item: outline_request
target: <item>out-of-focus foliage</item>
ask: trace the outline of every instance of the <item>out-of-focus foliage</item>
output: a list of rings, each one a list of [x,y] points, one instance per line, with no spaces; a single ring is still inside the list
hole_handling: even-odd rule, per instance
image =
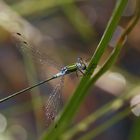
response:
[[[17,91],[35,83],[45,79],[56,73],[63,66],[75,62],[79,56],[88,62],[93,54],[98,44],[115,7],[116,1],[106,0],[107,1],[99,0],[49,0],[5,0],[0,2],[0,98],[3,98]],[[77,123],[107,103],[129,93],[132,87],[139,87],[140,65],[140,51],[139,47],[140,41],[139,36],[140,28],[139,22],[132,32],[125,39],[126,42],[122,50],[116,63],[109,72],[101,77],[96,83],[83,103],[76,117],[71,126]],[[59,81],[59,79],[52,82],[45,84],[38,88],[9,100],[0,104],[0,140],[26,140],[39,139],[43,132],[47,130],[47,126],[45,112],[45,106],[49,95]],[[138,123],[135,123],[135,117],[129,112],[126,118],[105,131],[94,139],[108,140],[115,139],[117,140],[138,139],[138,137],[134,137],[135,132],[139,129]],[[87,130],[85,125],[80,126],[82,130],[91,131],[118,114],[118,116],[123,114],[123,108],[128,108],[131,95],[122,101],[109,104],[107,111],[104,106],[101,113],[100,110],[95,117],[100,118],[94,121],[94,117],[91,117],[90,127]],[[127,7],[124,12],[113,36],[99,64],[102,65],[111,53],[120,37],[125,29],[129,21],[133,18],[136,5],[136,0],[129,0]],[[61,100],[62,104],[62,108],[68,101],[79,82],[81,76],[78,76],[78,78],[75,73],[65,77]],[[35,55],[33,51],[21,52],[19,40],[13,35],[17,32],[20,32],[31,46],[33,50],[38,51],[40,55]],[[77,139],[84,134],[79,132],[73,139]],[[118,108],[123,105],[123,106],[119,111]],[[100,66],[96,69],[95,74],[98,70]],[[117,112],[122,111],[122,114]]]

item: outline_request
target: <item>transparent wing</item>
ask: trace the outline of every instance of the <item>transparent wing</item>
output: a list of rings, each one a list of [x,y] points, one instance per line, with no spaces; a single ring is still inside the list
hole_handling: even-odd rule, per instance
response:
[[[44,52],[43,52],[43,47],[41,48],[42,47],[38,47],[38,48],[33,46],[29,44],[23,36],[23,35],[19,33],[15,33],[14,35],[16,38],[16,44],[17,48],[21,49],[21,51],[23,51],[25,53],[30,53],[33,57],[33,58],[36,62],[36,60],[40,61],[38,62],[42,64],[46,64],[46,63],[52,66],[53,65],[56,69],[60,69],[60,65],[53,60],[53,58],[51,58],[51,56],[46,53],[49,52],[45,50]],[[41,51],[38,49],[42,49]],[[49,48],[48,49],[49,51]]]
[[[46,114],[47,126],[48,126],[52,123],[53,123],[56,117],[60,110],[62,101],[61,98],[62,100],[61,90],[62,90],[64,78],[62,77],[59,83],[57,84],[52,92],[49,97],[45,108],[46,112]]]

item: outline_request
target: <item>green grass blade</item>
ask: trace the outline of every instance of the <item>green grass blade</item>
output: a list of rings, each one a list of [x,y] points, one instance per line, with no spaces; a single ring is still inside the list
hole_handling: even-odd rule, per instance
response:
[[[93,57],[85,75],[82,79],[78,87],[68,103],[65,108],[61,115],[61,116],[57,122],[57,127],[53,126],[52,127],[48,132],[49,133],[46,133],[42,139],[43,140],[53,140],[58,139],[58,138],[65,130],[69,125],[69,124],[77,111],[82,101],[86,95],[87,89],[88,91],[89,86],[87,86],[87,84],[94,70],[94,69],[93,65],[98,63],[98,62],[102,55],[110,40],[117,26],[123,12],[128,0],[118,0],[115,9],[106,29],[104,34],[101,40]]]

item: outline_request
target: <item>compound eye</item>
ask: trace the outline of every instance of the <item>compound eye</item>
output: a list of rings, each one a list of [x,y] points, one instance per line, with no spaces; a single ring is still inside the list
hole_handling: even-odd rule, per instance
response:
[[[81,64],[80,62],[79,67],[81,70],[85,70],[86,69],[86,65],[82,63]]]
[[[86,69],[86,65],[84,64],[82,64],[82,70],[85,70]]]

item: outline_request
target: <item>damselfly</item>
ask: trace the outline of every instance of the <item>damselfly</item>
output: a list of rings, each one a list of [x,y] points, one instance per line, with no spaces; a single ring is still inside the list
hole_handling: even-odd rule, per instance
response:
[[[59,72],[55,74],[51,77],[45,80],[31,86],[19,91],[8,96],[0,100],[0,104],[1,103],[13,97],[25,92],[34,88],[50,81],[57,78],[62,77],[62,80],[64,76],[71,73],[79,71],[79,73],[80,71],[83,75],[85,71],[87,66],[86,67],[86,63],[81,59],[83,58],[78,58],[76,63],[74,63],[70,65],[68,65],[62,68]],[[46,115],[47,119],[50,119],[48,120],[53,121],[55,118],[58,112],[58,110],[56,109],[58,105],[57,103],[59,99],[57,98],[60,96],[59,93],[57,93],[61,87],[60,84],[57,84],[52,93],[49,97],[47,102],[46,109]],[[22,37],[21,44],[22,46],[20,47],[27,47],[25,48],[30,47],[27,45],[29,45],[24,39],[20,33],[17,33],[18,36]],[[32,47],[29,49],[33,49]],[[32,50],[33,52],[36,50]],[[41,56],[41,54],[38,55]],[[37,53],[39,53],[38,51]]]

